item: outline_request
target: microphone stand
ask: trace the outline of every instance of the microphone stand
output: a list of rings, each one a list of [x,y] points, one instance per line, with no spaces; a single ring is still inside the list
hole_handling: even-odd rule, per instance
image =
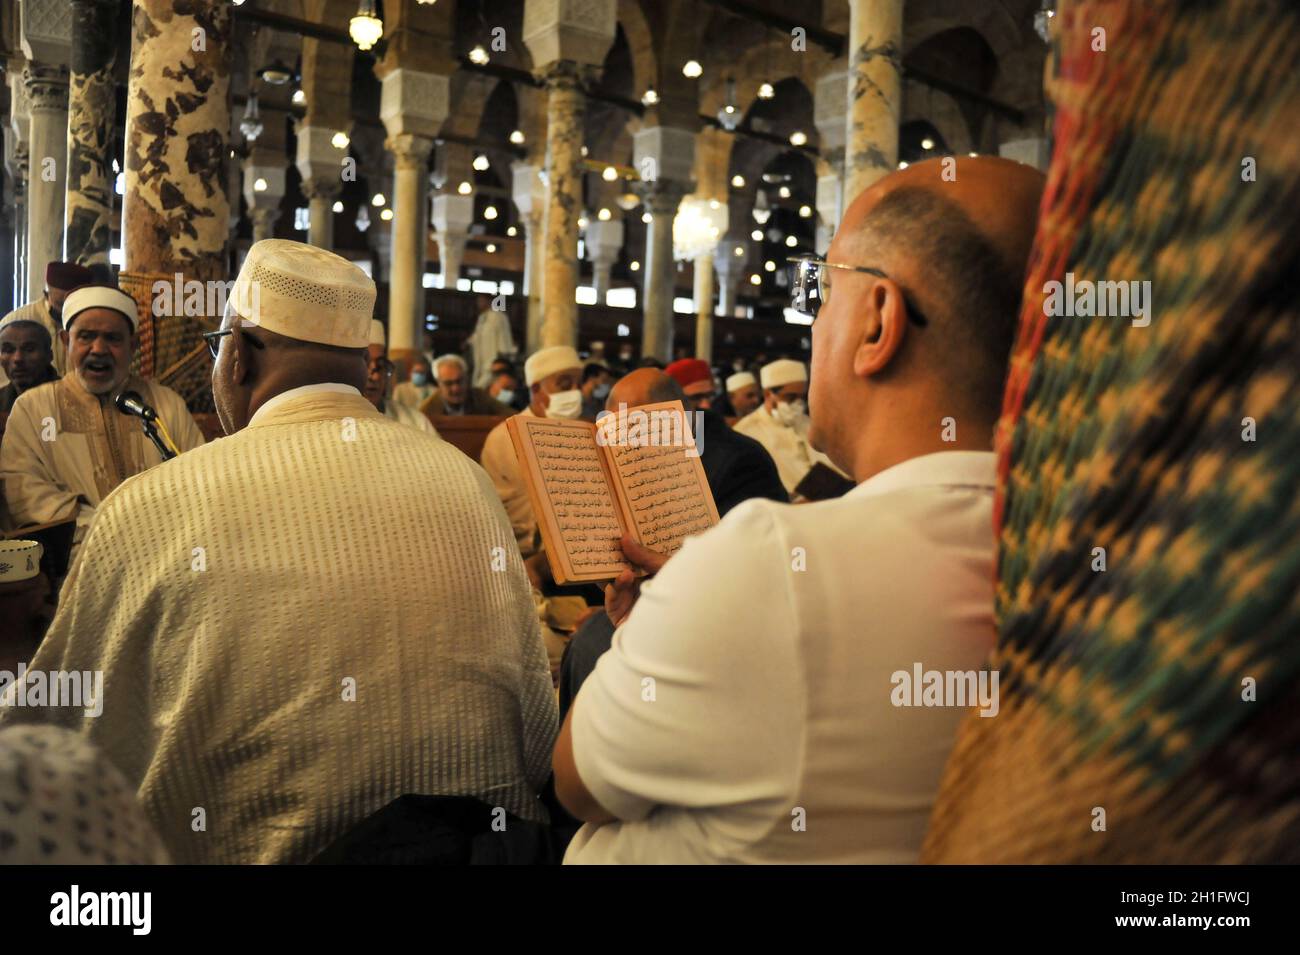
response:
[[[153,423],[142,417],[140,417],[141,424],[144,432],[156,447],[164,462],[177,456],[161,438],[157,431],[156,427]]]

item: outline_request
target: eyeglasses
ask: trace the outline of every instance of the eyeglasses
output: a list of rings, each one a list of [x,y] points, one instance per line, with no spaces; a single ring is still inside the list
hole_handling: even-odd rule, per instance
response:
[[[806,256],[789,257],[788,261],[794,265],[791,296],[793,309],[815,319],[822,304],[826,299],[824,270],[831,268],[868,274],[880,278],[890,278],[884,271],[871,267],[832,263]],[[907,311],[908,320],[919,327],[928,326],[928,321],[906,293],[902,292]]]
[[[206,342],[213,361],[217,361],[220,345],[220,338],[232,334],[234,328],[227,328],[203,333],[202,337]],[[242,336],[256,348],[264,349],[266,345],[255,337],[248,334],[246,328]]]
[[[375,361],[368,361],[367,366],[367,375],[373,375],[377,371],[384,376],[388,376],[394,373],[395,369],[395,364],[386,358],[381,358]]]

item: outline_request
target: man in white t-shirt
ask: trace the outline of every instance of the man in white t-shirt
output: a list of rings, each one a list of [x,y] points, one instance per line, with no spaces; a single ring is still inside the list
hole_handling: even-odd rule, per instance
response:
[[[810,440],[858,483],[844,498],[797,506],[748,501],[666,561],[625,539],[627,556],[656,575],[640,587],[627,572],[607,590],[607,610],[620,630],[575,699],[553,755],[557,796],[584,825],[565,854],[568,863],[776,862],[915,862],[957,724],[972,704],[992,718],[997,712],[996,676],[981,670],[994,639],[992,511],[996,461],[990,449],[1043,180],[1033,168],[990,157],[959,159],[956,182],[943,179],[939,160],[917,163],[874,184],[848,210],[824,264],[806,263],[796,269],[795,306],[819,315],[813,329]]]

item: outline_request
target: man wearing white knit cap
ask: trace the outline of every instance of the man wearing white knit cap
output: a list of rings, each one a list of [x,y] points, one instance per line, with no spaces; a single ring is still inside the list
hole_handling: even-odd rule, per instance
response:
[[[103,713],[97,720],[64,708],[26,709],[17,718],[59,721],[90,736],[138,790],[142,805],[176,862],[305,862],[378,810],[407,793],[471,795],[529,820],[547,818],[537,799],[556,729],[556,705],[522,562],[512,551],[510,526],[484,471],[450,444],[385,418],[362,394],[376,287],[362,271],[341,257],[308,245],[273,238],[253,244],[237,279],[220,329],[207,335],[218,350],[212,373],[213,394],[226,437],[128,481],[103,503],[64,588],[58,614],[31,666],[104,672]]]
[[[759,371],[764,403],[735,425],[735,430],[759,441],[771,455],[777,466],[782,483],[794,499],[794,490],[817,462],[831,468],[835,467],[829,458],[812,448],[807,439],[809,424],[807,408],[808,374],[803,362],[781,359],[766,365]]]
[[[580,386],[582,363],[575,349],[569,346],[552,346],[537,350],[525,363],[525,382],[530,391],[530,404],[519,415],[561,418],[581,417],[582,397]],[[539,550],[538,530],[525,482],[504,420],[488,434],[481,455],[481,462],[491,479],[510,519],[515,538],[524,557],[533,556]]]
[[[113,401],[123,391],[134,391],[156,412],[178,453],[203,445],[203,437],[180,395],[163,385],[130,374],[130,362],[139,345],[136,301],[116,287],[91,285],[73,290],[63,302],[61,339],[66,347],[68,373],[63,378],[23,391],[12,407],[0,453],[0,472],[11,522],[14,527],[75,519],[74,557],[98,506],[121,482],[160,463],[162,456],[143,430],[140,419],[119,413]]]
[[[739,372],[729,376],[726,380],[725,386],[729,400],[737,418],[744,418],[758,408],[763,400],[757,381],[751,372]]]
[[[379,411],[392,420],[432,435],[437,435],[437,431],[427,416],[413,408],[393,400],[389,391],[394,368],[386,353],[386,333],[382,323],[372,319],[368,347],[366,384],[364,394]]]

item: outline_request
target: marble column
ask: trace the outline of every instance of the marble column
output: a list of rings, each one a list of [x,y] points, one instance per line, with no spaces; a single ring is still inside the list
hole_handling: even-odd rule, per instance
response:
[[[610,285],[612,265],[616,262],[623,244],[624,234],[624,224],[621,219],[612,218],[603,221],[599,220],[589,223],[586,232],[585,246],[588,260],[592,263],[593,273],[593,284],[598,305],[604,305]]]
[[[444,289],[456,289],[461,274],[464,252],[468,237],[467,233],[439,232],[436,239],[439,247],[440,267],[440,275]]]
[[[115,119],[116,96],[113,75],[117,45],[117,3],[113,0],[72,0],[72,39],[67,146],[68,169],[63,259],[87,265],[108,264],[111,235],[110,224],[114,192],[110,150]]]
[[[433,197],[431,222],[439,247],[440,273],[444,289],[455,289],[461,273],[464,252],[474,212],[474,201],[472,196],[463,196],[456,193],[443,193]]]
[[[518,161],[512,163],[512,197],[520,214],[520,226],[524,231],[523,235],[525,258],[523,289],[527,297],[527,312],[525,342],[525,354],[530,354],[540,346],[540,332],[543,314],[542,297],[541,265],[544,260],[544,242],[546,193],[535,165]]]
[[[825,253],[843,215],[843,190],[847,103],[847,72],[845,60],[836,60],[830,70],[817,81],[814,94],[814,121],[820,137],[815,204],[819,219],[816,232],[815,251],[819,254]]]
[[[27,196],[28,224],[28,257],[27,280],[29,291],[38,295],[44,289],[44,275],[47,264],[62,258],[67,145],[67,107],[68,79],[63,68],[33,64],[23,74],[30,106],[29,173]]]
[[[719,304],[717,313],[726,318],[734,318],[737,305],[738,291],[746,270],[746,264],[750,253],[751,239],[732,238],[719,243],[714,262],[714,268],[717,275]],[[741,255],[736,254],[737,249],[741,250]]]
[[[843,201],[846,208],[867,186],[897,168],[899,125],[901,111],[903,0],[850,0],[849,60],[847,78],[847,118]]]
[[[652,217],[647,229],[644,275],[642,356],[657,358],[667,363],[672,360],[674,320],[673,306],[674,292],[673,224],[681,200],[691,189],[690,185],[660,179],[647,190],[644,205]]]
[[[546,164],[548,202],[546,215],[542,283],[542,307],[541,346],[576,345],[578,341],[578,313],[576,294],[579,272],[577,249],[583,178],[582,159],[584,98],[581,67],[569,61],[555,61],[545,73],[547,93],[547,141]]]
[[[332,144],[337,131],[327,127],[302,125],[297,131],[296,166],[300,174],[302,194],[308,199],[309,216],[308,243],[330,251],[333,247],[334,204],[342,190],[342,164],[348,153]]]
[[[399,376],[406,374],[407,363],[418,354],[423,323],[425,296],[422,281],[426,260],[429,217],[428,188],[428,161],[434,139],[449,111],[450,77],[399,66],[386,72],[382,79],[380,115],[388,134],[384,146],[394,158],[392,241],[389,288],[388,347],[390,359],[399,364]]]
[[[301,180],[301,189],[308,201],[309,217],[307,243],[326,250],[333,250],[334,218],[333,206],[342,190],[342,183],[336,179],[319,179]]]
[[[695,342],[695,357],[711,363],[712,359],[714,320],[714,256],[705,254],[694,261],[694,302],[697,314]]]
[[[426,164],[433,145],[433,139],[407,134],[388,137],[384,145],[395,157],[392,233],[392,262],[389,289],[389,348],[398,350],[404,359],[417,350],[419,343],[417,332],[423,316],[423,276],[426,258],[428,232],[425,193],[427,178]]]
[[[544,317],[542,272],[545,259],[545,211],[533,212],[528,218],[526,241],[526,267],[528,279],[528,307],[526,333],[526,345],[528,355],[542,347],[542,328]]]
[[[5,246],[9,253],[6,259],[10,264],[9,273],[6,278],[9,288],[9,295],[0,305],[5,313],[26,303],[25,292],[26,275],[23,248],[26,232],[25,198],[27,162],[26,146],[20,139],[15,129],[7,125],[4,130],[4,164],[7,175],[5,197],[9,215],[6,223]]]
[[[256,165],[250,162],[244,169],[243,193],[252,221],[254,242],[274,237],[274,226],[279,217],[281,205],[286,192],[286,168],[282,165]]]
[[[125,196],[123,200],[124,274],[147,283],[150,276],[182,274],[185,279],[212,280],[227,278],[225,249],[228,236],[229,203],[223,183],[230,125],[229,87],[232,50],[231,7],[225,0],[133,0],[132,34],[126,122]]]

